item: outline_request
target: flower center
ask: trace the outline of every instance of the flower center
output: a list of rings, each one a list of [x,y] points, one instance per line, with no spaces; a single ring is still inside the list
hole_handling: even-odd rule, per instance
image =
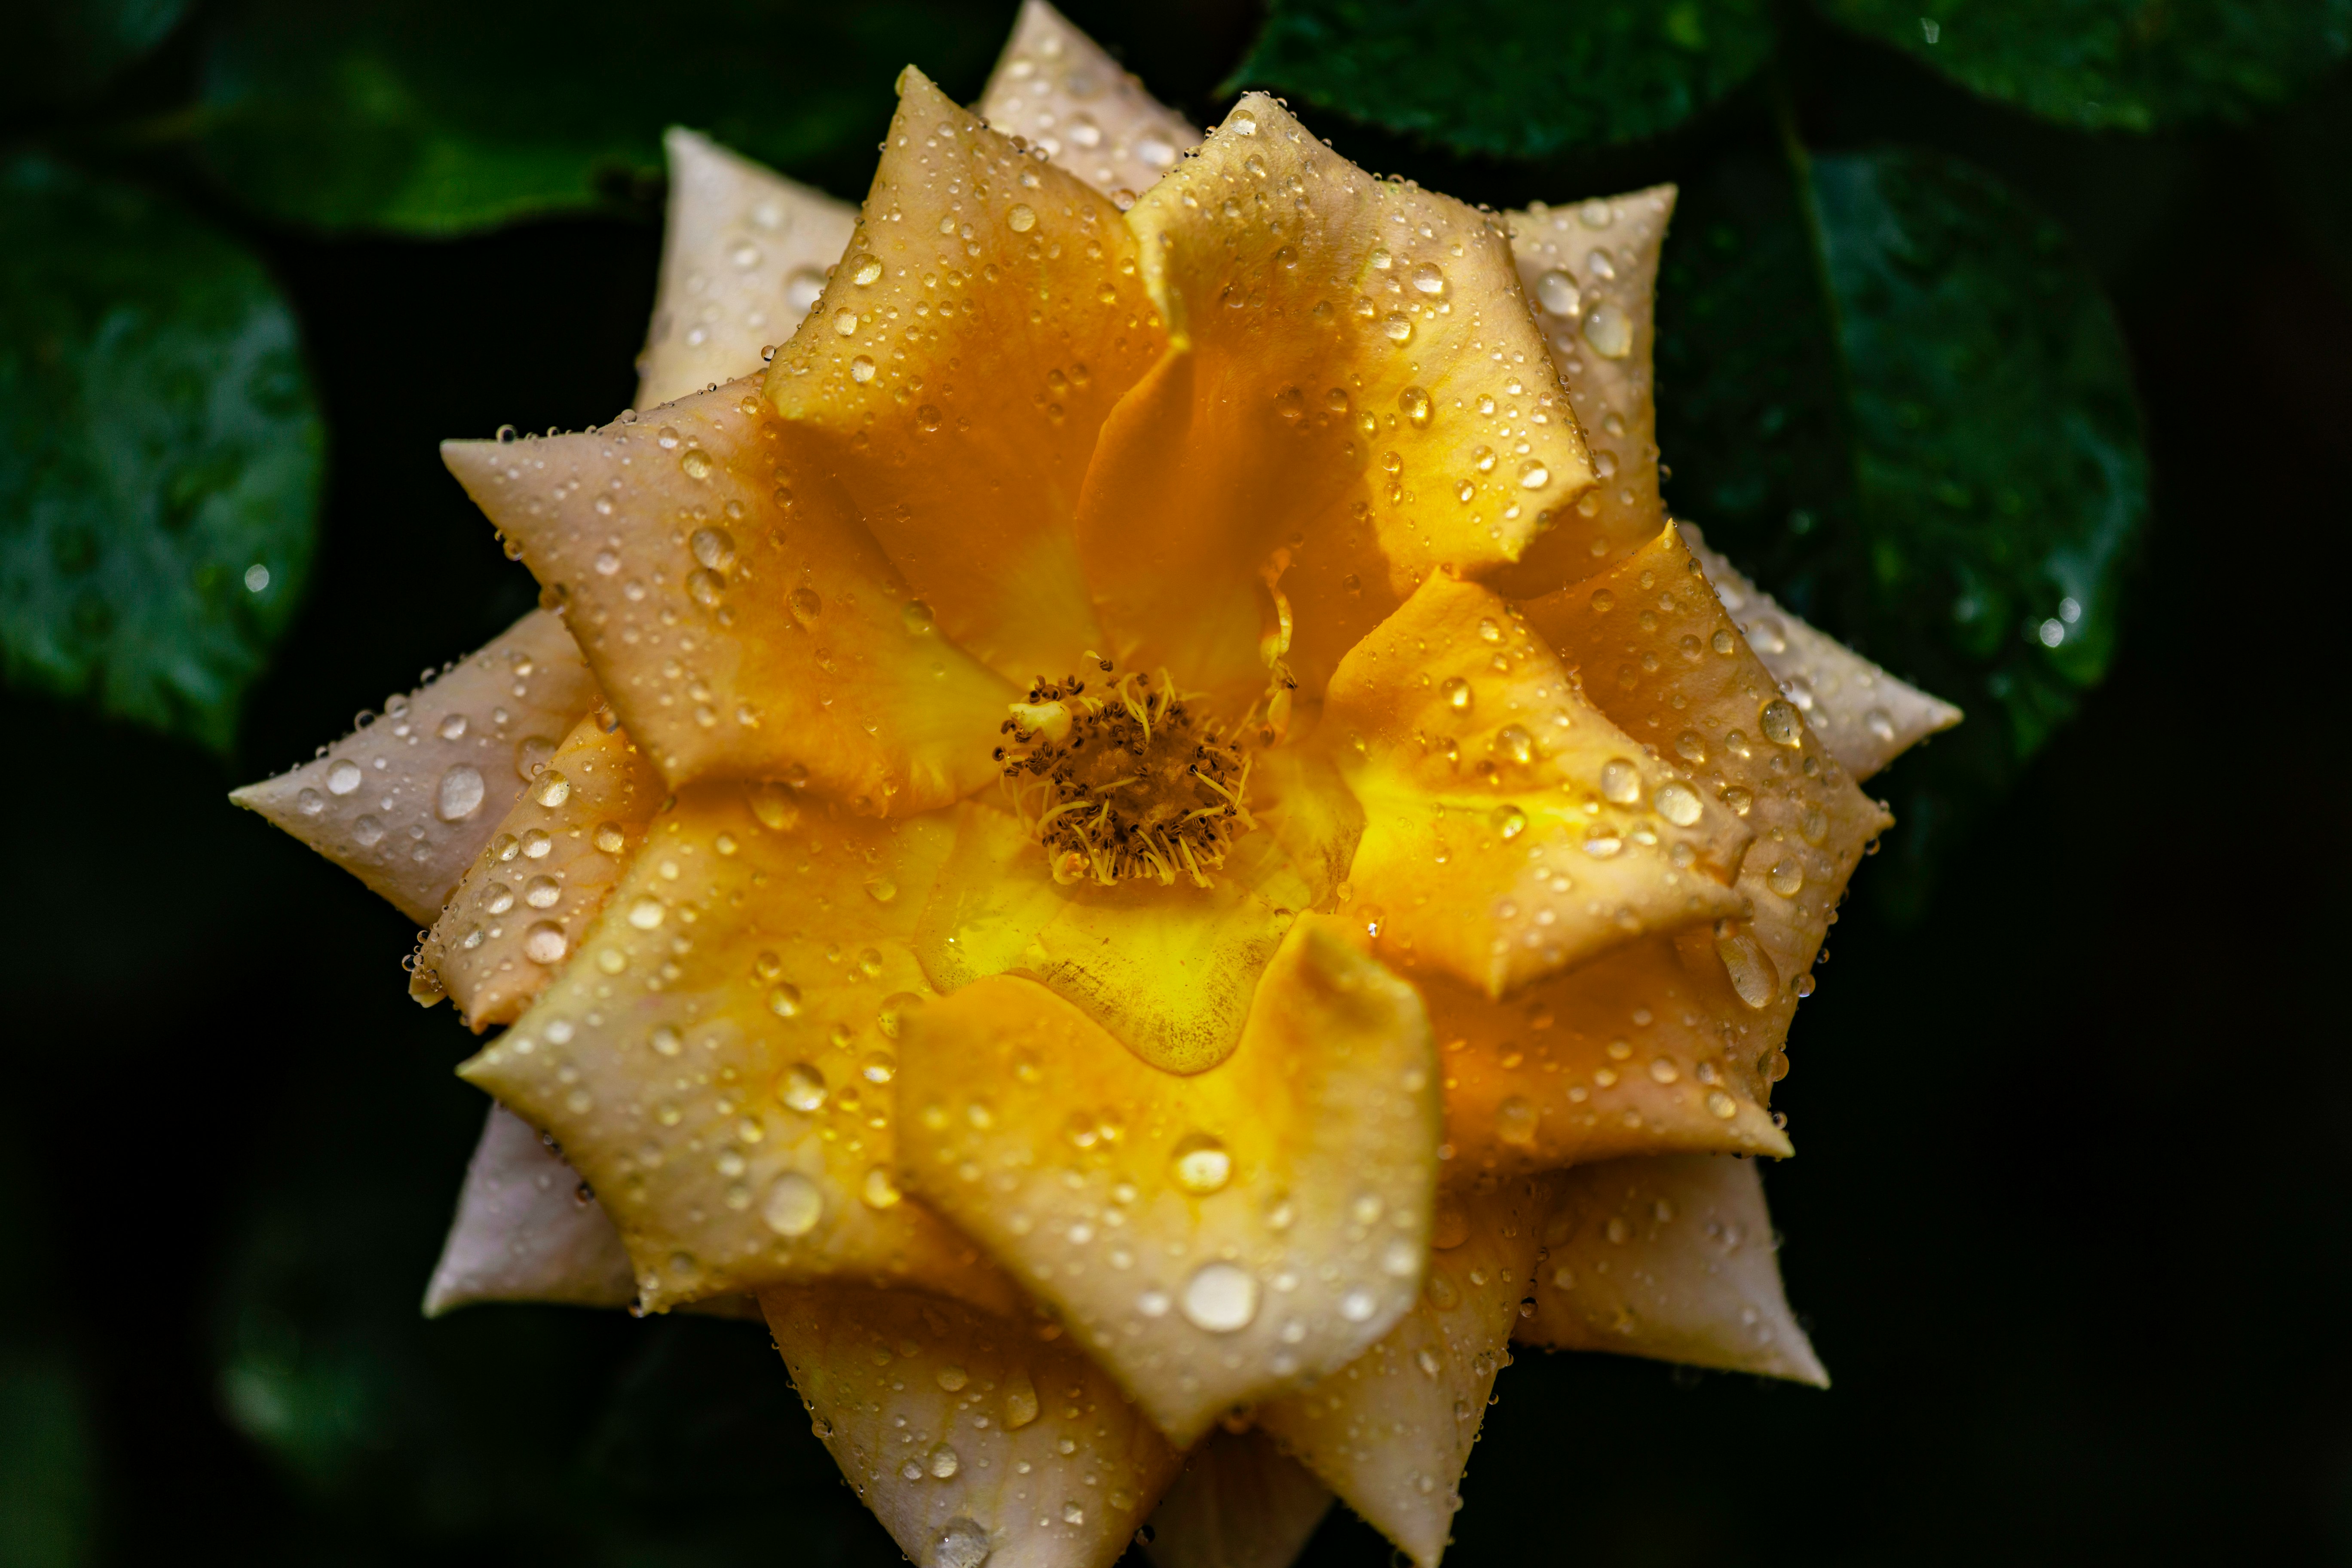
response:
[[[1212,886],[1209,872],[1222,866],[1234,836],[1255,826],[1245,803],[1251,759],[1217,722],[1197,714],[1163,669],[1155,678],[1138,672],[1114,675],[1113,660],[1087,655],[1102,675],[1092,692],[1083,679],[1035,682],[1003,725],[1012,742],[995,749],[1017,814],[1046,851],[1055,880],[1067,885],[1089,879],[1106,887],[1143,876],[1171,886],[1181,874],[1201,888]]]

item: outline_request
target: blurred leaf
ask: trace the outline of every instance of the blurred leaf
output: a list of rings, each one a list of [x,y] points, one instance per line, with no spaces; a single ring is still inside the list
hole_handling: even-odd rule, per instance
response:
[[[162,42],[186,12],[188,0],[41,0],[40,4],[14,6],[8,22],[8,47],[0,52],[0,101],[53,101],[93,88]]]
[[[1393,131],[1418,133],[1460,152],[1538,158],[1583,144],[1632,141],[1667,131],[1721,99],[1759,68],[1774,46],[1766,0],[1586,0],[1570,6],[1525,0],[1272,0],[1265,31],[1233,80],[1292,92],[1313,103]]]
[[[255,258],[217,231],[150,195],[26,153],[0,163],[0,414],[16,436],[0,454],[0,647],[10,679],[225,748],[234,731],[238,701],[293,612],[313,551],[323,437],[290,310]]]
[[[92,1443],[84,1395],[69,1364],[58,1352],[0,1346],[0,1568],[71,1568],[92,1560],[97,1509]]]
[[[1662,300],[1661,435],[1677,507],[1797,610],[1905,677],[1967,709],[1969,721],[1889,775],[1901,827],[1889,842],[1914,875],[1876,879],[1898,907],[1924,898],[1930,862],[1950,851],[1966,819],[2006,787],[2108,667],[2119,622],[2118,577],[2147,513],[2147,466],[2124,342],[2103,296],[2062,235],[1987,177],[1937,153],[1884,152],[1812,159],[1803,188],[1752,153],[1694,184],[1679,222]]]
[[[2258,107],[2285,100],[2352,53],[2352,0],[1817,0],[1826,16],[1903,49],[1973,90],[2055,121],[2088,129],[2150,130],[2162,123],[2204,117],[2239,119]]]
[[[687,123],[759,160],[861,193],[895,103],[891,84],[910,60],[953,89],[974,93],[1010,19],[938,0],[890,0],[836,6],[720,0],[683,13],[655,13],[614,0],[525,0],[488,6],[451,0],[363,0],[327,6],[299,0],[230,0],[215,24],[204,68],[205,148],[210,165],[245,200],[278,218],[320,226],[453,234],[537,214],[606,206],[657,187],[664,127]]]

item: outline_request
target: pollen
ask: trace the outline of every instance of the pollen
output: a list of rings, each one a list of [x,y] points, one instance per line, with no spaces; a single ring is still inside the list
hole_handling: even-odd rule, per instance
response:
[[[1207,889],[1237,835],[1256,826],[1246,803],[1251,757],[1178,690],[1166,671],[1116,673],[1113,660],[1087,656],[1099,679],[1093,692],[1082,677],[1037,680],[1001,726],[1009,742],[994,750],[1019,817],[1045,850],[1057,882],[1110,885],[1148,877],[1172,887],[1180,877]]]

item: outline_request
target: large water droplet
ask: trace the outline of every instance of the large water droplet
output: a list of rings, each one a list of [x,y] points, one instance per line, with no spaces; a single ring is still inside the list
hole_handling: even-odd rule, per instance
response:
[[[1596,306],[1584,317],[1583,334],[1594,352],[1606,358],[1622,359],[1631,353],[1633,336],[1633,324],[1627,313],[1614,305],[1604,303]]]
[[[1671,781],[1660,786],[1654,795],[1654,801],[1658,813],[1669,822],[1680,826],[1690,826],[1697,822],[1703,811],[1703,802],[1693,789],[1678,781]]]
[[[823,1215],[824,1197],[816,1184],[804,1174],[794,1170],[779,1176],[771,1186],[761,1213],[766,1225],[779,1236],[794,1238],[810,1233]]]
[[[356,763],[347,759],[338,759],[329,769],[326,781],[329,793],[338,796],[348,795],[358,789],[362,780],[362,771]]]
[[[800,1062],[789,1067],[778,1084],[777,1098],[790,1109],[805,1113],[812,1113],[823,1108],[827,1097],[827,1087],[822,1072],[811,1063]]]
[[[1179,1305],[1185,1318],[1198,1328],[1216,1333],[1234,1332],[1253,1321],[1257,1310],[1259,1288],[1255,1276],[1234,1263],[1219,1260],[1202,1265],[1184,1286]]]
[[[1804,888],[1805,877],[1802,867],[1793,856],[1780,859],[1773,865],[1767,875],[1767,884],[1774,893],[1785,898],[1793,898]]]
[[[981,1525],[967,1517],[957,1517],[948,1521],[935,1540],[932,1554],[932,1568],[982,1568],[992,1550],[988,1533]]]
[[[1008,1430],[1018,1430],[1035,1421],[1040,1414],[1040,1401],[1033,1382],[1026,1373],[1016,1371],[1006,1382],[1003,1403],[1003,1422]]]
[[[1767,738],[1778,745],[1796,746],[1801,739],[1801,721],[1796,708],[1787,700],[1776,698],[1766,703],[1759,715],[1759,726]]]
[[[1539,1118],[1538,1108],[1524,1096],[1513,1095],[1506,1098],[1496,1109],[1496,1135],[1506,1142],[1517,1146],[1527,1146],[1533,1142],[1537,1134]]]
[[[1774,963],[1750,931],[1727,921],[1717,926],[1716,948],[1737,995],[1750,1009],[1761,1010],[1771,1005],[1780,985],[1780,976]]]
[[[457,822],[471,818],[480,808],[486,795],[485,782],[478,770],[468,765],[461,764],[446,769],[439,783],[436,795],[436,813],[445,822]]]
[[[960,1457],[954,1448],[947,1444],[940,1443],[931,1449],[927,1459],[926,1467],[930,1476],[936,1479],[945,1479],[952,1478],[961,1467]]]
[[[1616,757],[1605,763],[1601,773],[1601,789],[1604,798],[1616,805],[1631,805],[1639,802],[1642,793],[1642,784],[1639,771],[1630,760]]]
[[[1207,1195],[1222,1190],[1231,1179],[1234,1165],[1230,1152],[1221,1141],[1211,1135],[1198,1132],[1187,1135],[1176,1144],[1170,1162],[1172,1178],[1181,1190],[1196,1195]]]
[[[1448,678],[1441,683],[1439,689],[1442,699],[1452,710],[1457,713],[1468,713],[1475,702],[1475,694],[1468,681],[1460,676]]]
[[[1445,291],[1446,282],[1441,268],[1433,263],[1423,262],[1414,267],[1410,275],[1412,286],[1417,291],[1429,296],[1442,295]]]
[[[533,797],[541,806],[551,809],[562,806],[569,798],[571,792],[570,781],[561,772],[549,768],[541,774],[533,792]]]
[[[352,836],[356,842],[363,847],[370,847],[382,840],[385,834],[385,826],[380,819],[373,815],[362,815],[353,823]]]
[[[527,931],[523,942],[524,956],[532,962],[544,965],[551,965],[562,962],[568,952],[568,940],[562,926],[551,920],[535,922]]]
[[[859,287],[868,287],[880,279],[884,270],[882,263],[871,254],[861,254],[852,258],[848,269],[852,282]]]
[[[1581,310],[1581,291],[1572,278],[1564,270],[1555,268],[1543,273],[1538,279],[1536,290],[1538,302],[1546,311],[1557,316],[1574,317]]]
[[[1425,427],[1430,422],[1433,411],[1432,398],[1425,390],[1418,386],[1407,386],[1399,395],[1399,407],[1410,423],[1416,427]]]

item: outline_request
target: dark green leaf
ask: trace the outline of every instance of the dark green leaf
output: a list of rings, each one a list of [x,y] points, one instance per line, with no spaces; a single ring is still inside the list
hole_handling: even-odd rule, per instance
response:
[[[1752,74],[1772,50],[1773,33],[1765,0],[1585,0],[1569,6],[1531,0],[1273,0],[1263,36],[1234,78],[1236,84],[1284,90],[1363,121],[1422,135],[1465,153],[1540,158],[1577,145],[1633,141],[1669,130],[1715,102]]]
[[[189,0],[44,0],[11,8],[5,48],[0,48],[0,101],[53,101],[92,88],[163,41],[184,14]]]
[[[2061,234],[1984,176],[1940,154],[1891,152],[1815,159],[1801,188],[1754,154],[1695,186],[1685,205],[1662,300],[1661,426],[1675,504],[1794,607],[1902,675],[1967,709],[1969,721],[1891,776],[1903,828],[1891,843],[1916,867],[1948,850],[1960,823],[2006,786],[2107,668],[2118,628],[2117,578],[2147,512],[2147,467],[2124,343],[2104,298]],[[1897,902],[1921,896],[1925,878],[1890,879]]]
[[[0,651],[12,681],[93,702],[105,711],[226,746],[233,731],[238,700],[292,614],[312,552],[323,439],[290,310],[255,258],[215,229],[145,194],[26,154],[0,164],[0,416],[16,435],[0,453]]]
[[[2165,122],[2204,117],[2241,118],[2255,108],[2284,100],[2352,53],[2352,0],[1817,0],[1828,16],[1913,55],[1973,90],[2059,121],[2086,128],[2145,131]]]
[[[212,166],[245,200],[278,217],[316,226],[449,234],[537,214],[603,206],[650,189],[661,173],[660,133],[668,124],[689,124],[760,160],[861,193],[894,105],[892,81],[909,61],[970,97],[1010,21],[932,0],[823,7],[727,0],[669,15],[612,0],[530,0],[488,6],[446,0],[363,0],[325,6],[300,0],[236,0],[216,21],[205,66],[205,150]]]

